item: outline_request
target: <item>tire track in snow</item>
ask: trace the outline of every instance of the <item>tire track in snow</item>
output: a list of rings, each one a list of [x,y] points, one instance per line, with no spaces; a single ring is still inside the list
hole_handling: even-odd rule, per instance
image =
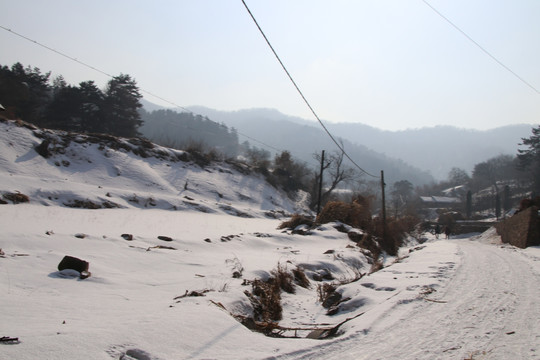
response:
[[[483,356],[493,359],[532,359],[540,355],[537,351],[534,329],[540,316],[540,311],[535,303],[540,293],[537,286],[538,280],[530,266],[519,253],[495,246],[463,241],[459,244],[464,256],[463,263],[441,298],[447,304],[434,304],[425,309],[425,318],[433,319],[432,332],[425,330],[426,323],[418,323],[424,335],[413,356],[435,356],[439,358],[478,358]]]
[[[384,316],[403,319],[372,327],[366,332],[336,340],[327,344],[318,344],[310,350],[290,354],[290,359],[394,359],[540,359],[540,278],[539,265],[526,256],[521,250],[506,246],[494,246],[466,240],[450,240],[459,246],[463,258],[460,266],[446,286],[428,297],[442,302],[423,302],[411,305],[406,315],[401,308],[394,307]]]

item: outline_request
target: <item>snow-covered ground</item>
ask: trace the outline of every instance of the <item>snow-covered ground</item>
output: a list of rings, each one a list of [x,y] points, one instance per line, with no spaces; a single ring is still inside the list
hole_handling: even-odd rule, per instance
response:
[[[202,168],[190,162],[142,157],[126,149],[115,151],[100,143],[73,142],[46,160],[32,149],[43,141],[30,129],[0,122],[0,193],[20,191],[30,197],[30,203],[0,205],[0,303],[2,307],[0,335],[19,339],[0,344],[0,359],[413,359],[540,359],[540,248],[519,249],[502,244],[493,229],[480,235],[442,241],[425,234],[423,245],[413,241],[395,258],[386,258],[384,269],[370,274],[370,259],[333,224],[324,224],[306,236],[277,229],[282,220],[274,216],[303,210],[302,199],[292,202],[257,176],[223,163]],[[253,308],[248,296],[253,279],[268,279],[278,267],[287,272],[301,267],[311,281],[308,289],[296,285],[294,294],[282,292],[283,318],[279,323],[282,338],[270,337],[247,329],[234,316],[252,317]],[[59,272],[56,267],[65,254],[89,261],[91,276],[83,281],[69,271]],[[322,283],[333,283],[343,300],[331,316],[318,297]],[[77,201],[103,205],[100,209],[71,208]],[[317,281],[313,279],[331,273],[333,280]],[[178,155],[175,151],[157,147],[163,154]],[[124,240],[121,234],[133,234],[133,241]],[[319,339],[331,329],[336,336]],[[161,241],[158,236],[169,236],[173,241]]]

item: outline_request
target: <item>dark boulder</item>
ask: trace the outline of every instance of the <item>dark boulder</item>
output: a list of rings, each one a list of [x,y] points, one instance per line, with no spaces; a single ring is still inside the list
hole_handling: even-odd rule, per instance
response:
[[[45,158],[49,158],[51,155],[49,148],[50,141],[48,140],[43,140],[42,143],[41,143],[34,148],[36,152],[40,155]]]
[[[74,257],[66,255],[61,261],[58,265],[58,270],[60,271],[68,269],[74,270],[80,273],[80,278],[82,279],[86,278],[90,276],[90,272],[88,272],[89,267],[89,263],[87,261]]]

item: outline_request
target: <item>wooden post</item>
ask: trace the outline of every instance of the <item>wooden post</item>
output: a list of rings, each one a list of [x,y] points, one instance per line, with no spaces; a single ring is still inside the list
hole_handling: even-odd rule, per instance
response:
[[[381,179],[382,199],[382,216],[383,236],[383,241],[386,237],[386,216],[385,197],[385,185],[386,185],[384,181],[384,172],[385,171],[381,170]]]
[[[321,161],[320,173],[319,180],[318,199],[317,208],[317,216],[319,215],[320,211],[321,202],[322,192],[323,174],[324,166],[324,162],[325,150],[322,150]]]

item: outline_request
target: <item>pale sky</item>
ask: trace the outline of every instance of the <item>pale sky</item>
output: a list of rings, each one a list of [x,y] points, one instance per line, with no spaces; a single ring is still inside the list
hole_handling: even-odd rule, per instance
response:
[[[420,0],[245,0],[289,71],[321,119],[328,122],[357,122],[388,130],[447,125],[476,129],[486,129],[517,123],[540,124],[540,95],[487,55]],[[259,107],[276,109],[284,113],[315,121],[314,117],[292,85],[268,47],[240,0],[172,0],[168,1],[112,0],[75,1],[71,0],[0,0],[0,25],[57,50],[112,75],[126,73],[134,77],[140,88],[181,106],[201,105],[220,110],[236,110]],[[540,91],[540,0],[428,0],[429,3],[505,65]],[[0,28],[0,64],[10,66],[16,62],[41,68],[42,72],[52,71],[52,77],[62,74],[70,85],[92,79],[102,88],[109,78]],[[167,106],[158,99],[145,95],[146,100]]]

